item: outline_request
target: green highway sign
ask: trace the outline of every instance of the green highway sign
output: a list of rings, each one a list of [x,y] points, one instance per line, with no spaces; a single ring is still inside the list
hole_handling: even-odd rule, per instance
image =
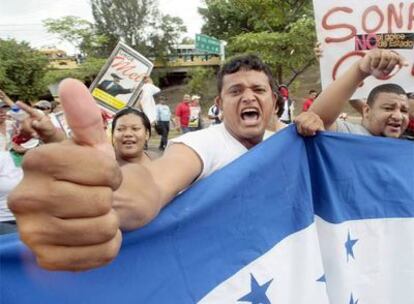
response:
[[[217,39],[206,35],[200,34],[196,34],[195,41],[195,48],[201,51],[203,51],[209,53],[220,54],[220,40]]]

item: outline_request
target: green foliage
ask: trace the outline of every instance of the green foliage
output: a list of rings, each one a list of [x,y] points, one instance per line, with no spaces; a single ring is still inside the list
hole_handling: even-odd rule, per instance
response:
[[[80,65],[78,69],[64,70],[49,70],[46,74],[44,78],[44,84],[49,85],[58,82],[66,78],[75,78],[85,82],[92,82],[101,69],[105,62],[105,59],[94,58],[89,56],[86,61]]]
[[[63,41],[66,41],[70,43],[79,50],[84,55],[95,56],[99,56],[99,48],[108,42],[108,36],[97,34],[92,23],[88,21],[75,16],[67,16],[57,19],[50,18],[42,21],[48,32],[55,34]]]
[[[84,81],[89,81],[89,82],[93,81],[96,76],[104,65],[106,61],[106,59],[88,57],[86,61],[80,65],[79,69],[80,78]]]
[[[316,39],[312,10],[312,4],[310,0],[205,0],[206,8],[200,8],[199,11],[205,21],[202,31],[206,34],[229,42],[226,52],[231,55],[249,52],[257,53],[267,63],[271,66],[278,81],[289,84],[308,67],[313,64],[315,60],[312,49]]]
[[[149,55],[159,61],[163,62],[165,66],[167,62],[168,54],[174,53],[175,49],[174,47],[177,43],[181,33],[186,31],[186,28],[181,18],[168,15],[164,15],[156,25],[159,30],[151,34],[149,38],[149,48],[148,46]]]
[[[195,42],[194,38],[186,37],[184,37],[181,42],[181,44],[195,44]]]
[[[215,74],[214,69],[210,68],[198,67],[191,70],[190,71],[189,76],[190,80],[187,84],[187,91],[191,94],[196,94],[201,96],[202,97],[206,95],[207,95],[206,88],[208,88],[210,79],[215,78]],[[203,102],[203,99],[200,101]]]
[[[164,60],[167,54],[171,51],[174,44],[176,44],[179,37],[186,29],[181,18],[168,15],[163,15],[158,11],[158,2],[151,0],[91,0],[92,12],[96,22],[95,27],[98,34],[105,35],[108,39],[106,46],[107,53],[108,55],[120,39],[144,55],[159,60]]]
[[[98,34],[103,34],[108,37],[107,52],[108,55],[121,38],[130,46],[137,49],[142,52],[145,52],[145,41],[147,37],[147,31],[151,23],[155,22],[155,15],[157,14],[155,1],[150,0],[91,0],[92,11],[95,21],[95,26]]]
[[[42,54],[34,50],[25,42],[20,43],[14,40],[0,40],[0,86],[8,95],[21,100],[30,100],[35,99],[45,92],[45,88],[43,78],[46,72],[48,62],[46,57]]]
[[[60,39],[70,43],[80,50],[82,54],[94,57],[108,57],[120,39],[146,56],[161,60],[165,60],[167,54],[171,53],[173,46],[177,43],[180,36],[186,29],[181,18],[160,14],[156,1],[150,0],[91,0],[92,12],[95,20],[94,24],[80,18],[72,16],[66,16],[59,19],[48,19],[44,20],[44,24],[49,32],[58,35]]]

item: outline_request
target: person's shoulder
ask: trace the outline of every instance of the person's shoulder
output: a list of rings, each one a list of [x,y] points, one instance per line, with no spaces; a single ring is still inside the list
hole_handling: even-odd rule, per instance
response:
[[[147,156],[150,161],[154,160],[160,157],[158,153],[157,153],[153,151],[148,150],[144,151],[144,152],[146,156]]]
[[[214,138],[219,134],[222,132],[222,128],[223,128],[222,124],[216,124],[218,125],[213,125],[203,129],[186,133],[175,138],[170,140],[170,141],[175,142],[181,142],[183,141],[195,139],[202,138],[207,140],[207,138]]]
[[[367,129],[359,123],[355,123],[342,120],[343,119],[338,119],[336,122],[336,131],[338,132],[354,134],[367,135],[371,135]]]

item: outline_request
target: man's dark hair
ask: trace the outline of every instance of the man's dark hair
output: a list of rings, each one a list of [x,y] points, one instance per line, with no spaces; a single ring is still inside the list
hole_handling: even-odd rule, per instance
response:
[[[312,88],[309,92],[309,94],[317,93],[317,91],[313,89]]]
[[[223,65],[218,73],[217,78],[217,84],[218,94],[220,94],[223,87],[223,79],[225,75],[231,74],[235,73],[239,71],[248,71],[252,70],[261,72],[265,73],[269,80],[270,87],[275,94],[277,94],[277,90],[278,88],[275,82],[269,67],[257,56],[252,54],[243,55],[234,57],[228,61]]]
[[[119,111],[114,115],[112,123],[111,133],[112,137],[117,124],[117,120],[121,117],[129,114],[133,114],[141,118],[142,121],[145,128],[149,133],[149,136],[151,136],[151,124],[148,118],[145,113],[137,109],[131,107],[127,107]]]
[[[396,84],[392,83],[387,83],[389,84],[385,84],[379,85],[372,89],[369,94],[367,99],[367,103],[370,107],[371,106],[373,105],[377,97],[380,93],[393,93],[399,95],[406,95],[406,93],[404,89],[400,86]]]

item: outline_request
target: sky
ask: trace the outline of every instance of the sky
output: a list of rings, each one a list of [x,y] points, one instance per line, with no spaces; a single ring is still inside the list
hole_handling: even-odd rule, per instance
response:
[[[67,43],[60,42],[55,35],[46,32],[42,25],[42,20],[49,18],[57,18],[69,15],[78,16],[89,21],[93,21],[89,0],[0,0],[0,38],[4,39],[9,38],[13,38],[19,41],[28,41],[32,47],[39,48],[43,47],[54,46],[64,50],[69,54],[73,54],[75,50],[73,46]],[[187,32],[184,36],[192,37],[201,30],[202,23],[202,19],[197,11],[197,7],[202,6],[202,0],[158,0],[160,9],[162,13],[180,17],[182,18],[187,28]]]

